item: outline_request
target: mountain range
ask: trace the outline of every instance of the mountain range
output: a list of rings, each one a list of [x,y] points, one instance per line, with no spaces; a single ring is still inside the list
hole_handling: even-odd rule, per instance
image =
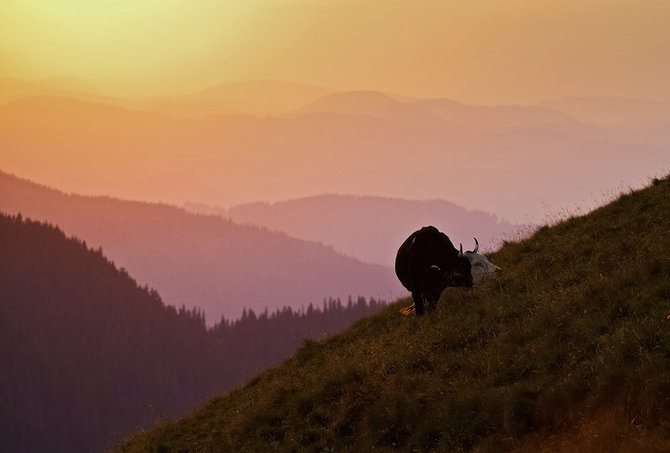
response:
[[[86,194],[104,193],[121,198],[175,203],[196,202],[227,207],[257,200],[273,202],[326,193],[343,193],[411,199],[445,199],[470,208],[490,212],[515,223],[537,222],[564,209],[589,209],[623,187],[637,185],[670,165],[667,150],[670,140],[667,104],[661,102],[564,99],[535,106],[475,106],[444,99],[411,99],[391,93],[367,91],[333,92],[317,87],[261,82],[217,87],[191,97],[221,101],[237,91],[248,107],[227,110],[223,105],[197,113],[196,102],[187,115],[150,106],[145,100],[119,102],[106,99],[40,92],[0,105],[0,149],[3,169],[72,192]],[[264,108],[253,91],[288,93],[287,99]],[[616,110],[621,112],[607,124],[594,122],[595,112]]]
[[[220,215],[237,223],[263,226],[304,240],[317,241],[333,247],[337,252],[368,262],[389,266],[393,265],[397,248],[412,232],[425,225],[434,225],[447,234],[457,246],[460,241],[467,250],[474,247],[473,237],[478,237],[483,250],[496,250],[504,239],[513,237],[522,229],[491,214],[477,210],[470,210],[444,200],[409,200],[375,197],[329,194],[273,203],[259,202],[237,205],[227,209],[195,204],[186,204],[185,208],[190,211]]]
[[[123,267],[140,282],[156,289],[166,303],[175,306],[198,307],[204,310],[210,325],[225,317],[229,319],[239,318],[244,308],[260,312],[290,306],[297,309],[311,303],[319,304],[327,297],[361,296],[387,300],[398,296],[402,291],[390,267],[364,263],[359,260],[336,253],[332,248],[313,242],[295,239],[284,234],[257,227],[240,225],[216,216],[196,215],[166,204],[127,201],[106,197],[97,197],[69,194],[0,172],[0,211],[11,214],[19,214],[56,224],[68,234],[83,239],[90,247],[99,248],[119,266]]]

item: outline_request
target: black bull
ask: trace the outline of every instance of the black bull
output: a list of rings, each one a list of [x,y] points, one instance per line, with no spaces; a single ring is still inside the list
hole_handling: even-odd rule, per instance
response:
[[[406,239],[399,249],[396,257],[395,268],[396,274],[404,287],[412,293],[417,315],[424,315],[424,300],[428,301],[428,311],[434,310],[442,292],[447,287],[460,286],[469,287],[473,285],[470,262],[459,250],[455,248],[449,238],[432,225],[416,231]]]

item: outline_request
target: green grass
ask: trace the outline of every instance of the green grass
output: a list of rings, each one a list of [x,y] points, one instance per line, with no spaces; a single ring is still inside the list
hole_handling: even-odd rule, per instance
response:
[[[410,301],[401,299],[379,315],[358,322],[345,333],[320,342],[308,341],[295,355],[276,368],[263,372],[246,386],[213,400],[186,418],[135,434],[119,450],[123,452],[333,451],[566,451],[670,451],[670,294],[670,179],[664,178],[643,190],[627,194],[595,212],[542,228],[526,240],[506,244],[489,259],[504,269],[501,277],[476,289],[446,289],[434,314],[422,318],[402,316],[398,311]]]

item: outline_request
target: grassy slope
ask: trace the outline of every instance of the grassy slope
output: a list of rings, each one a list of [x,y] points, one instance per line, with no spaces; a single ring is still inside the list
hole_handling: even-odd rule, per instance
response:
[[[187,418],[133,436],[120,451],[372,451],[461,451],[546,450],[557,451],[669,451],[670,447],[670,322],[666,318],[670,311],[670,179],[666,178],[639,192],[628,194],[588,215],[543,228],[526,241],[507,244],[490,259],[505,269],[503,277],[478,289],[446,289],[436,313],[425,318],[403,317],[397,311],[409,301],[400,301],[381,314],[361,321],[347,332],[322,342],[307,342],[301,350],[279,367],[263,373],[243,388],[213,400]]]

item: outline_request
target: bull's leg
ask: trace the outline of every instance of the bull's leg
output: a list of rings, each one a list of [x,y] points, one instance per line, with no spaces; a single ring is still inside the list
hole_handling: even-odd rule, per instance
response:
[[[417,316],[422,316],[424,313],[423,294],[419,291],[414,291],[413,293],[412,291],[412,296],[415,306],[415,311]]]
[[[438,294],[431,293],[428,297],[428,311],[429,313],[435,310],[440,295]]]

